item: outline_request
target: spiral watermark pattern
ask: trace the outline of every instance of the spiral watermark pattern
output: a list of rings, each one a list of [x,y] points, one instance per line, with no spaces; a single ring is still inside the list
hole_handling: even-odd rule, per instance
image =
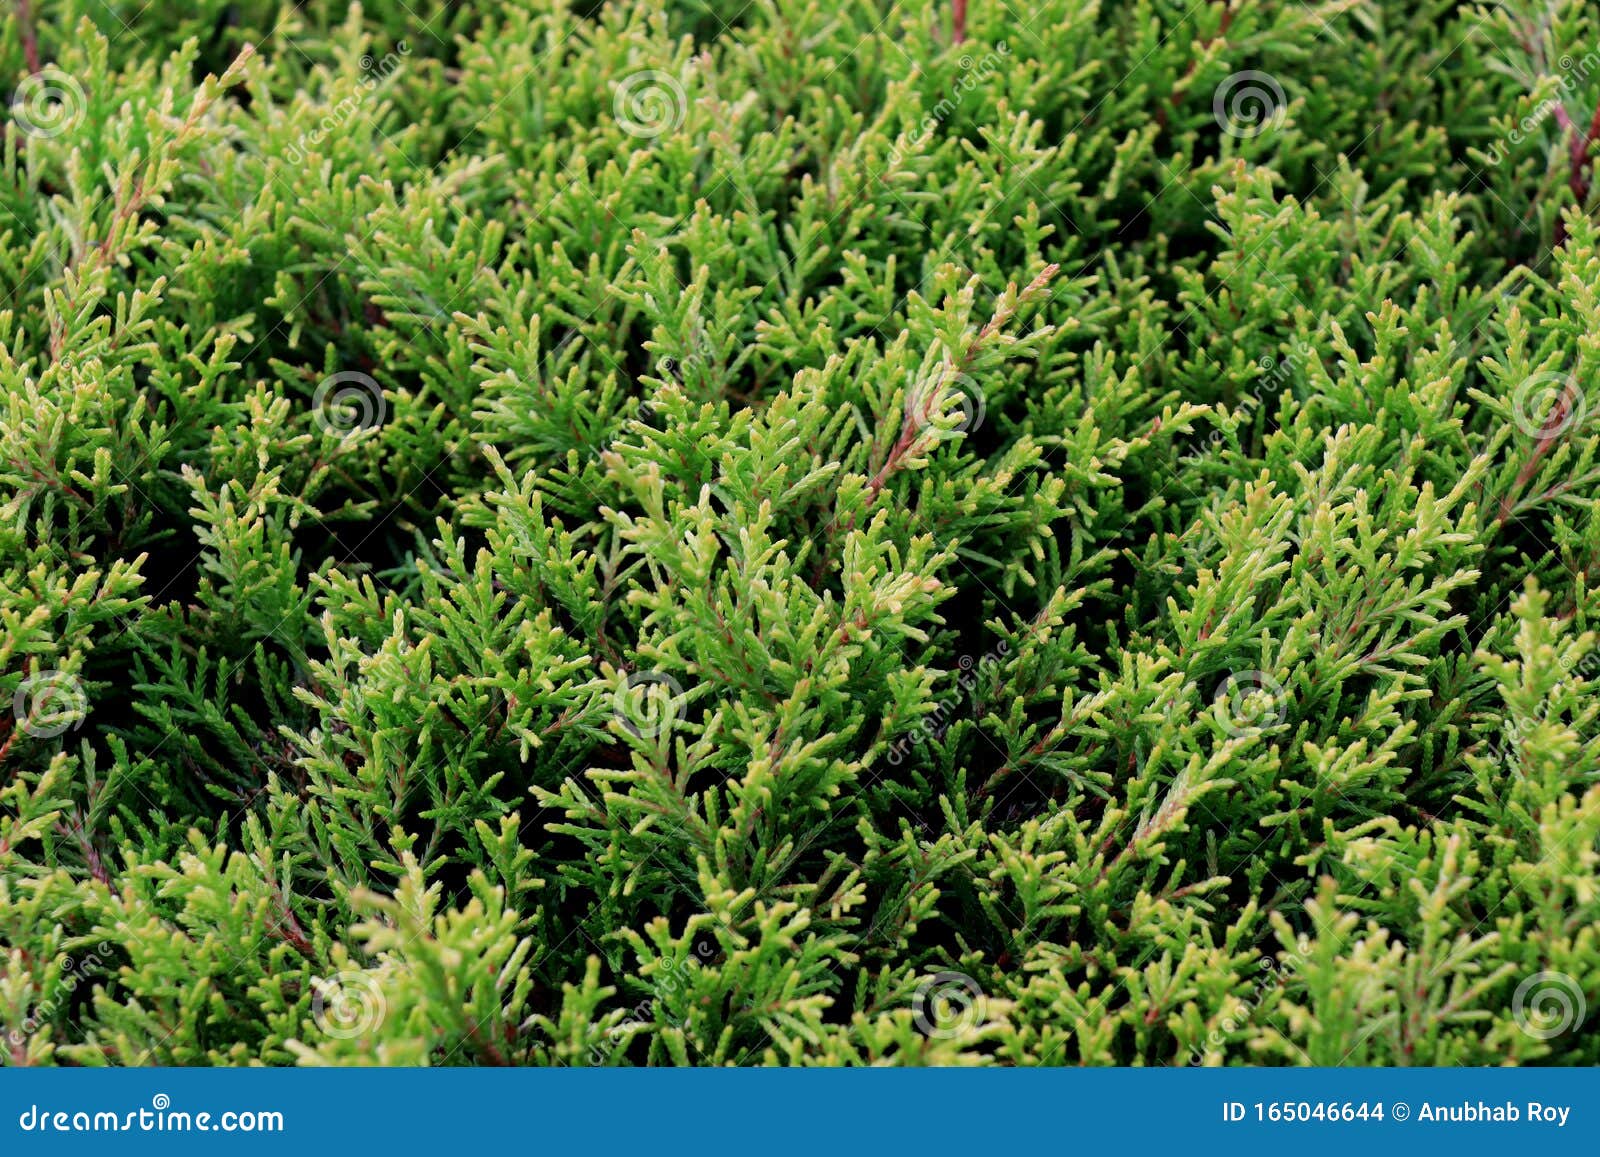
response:
[[[112,952],[113,946],[110,941],[100,941],[86,957],[76,958],[68,954],[63,954],[57,958],[57,964],[64,979],[75,974],[92,974],[104,967]]]
[[[913,430],[918,433],[926,432],[938,440],[958,439],[981,428],[986,416],[986,397],[983,390],[971,376],[958,372],[947,363],[932,379],[913,389],[906,402],[907,418]],[[960,413],[953,426],[935,425],[935,419],[948,412],[952,405]]]
[[[35,674],[22,682],[14,693],[12,706],[19,733],[30,738],[49,739],[80,727],[87,715],[88,699],[81,682],[76,676],[60,671],[47,671]]]
[[[1586,399],[1573,374],[1547,372],[1533,375],[1521,382],[1512,392],[1510,400],[1512,420],[1520,432],[1541,441],[1550,441],[1582,423],[1586,414]]]
[[[677,128],[685,117],[687,106],[686,94],[678,80],[669,73],[659,70],[647,70],[631,74],[620,82],[614,91],[613,116],[625,133],[640,139],[652,139]]]
[[[59,68],[47,67],[21,81],[13,95],[12,106],[15,121],[26,135],[42,138],[55,137],[73,128],[83,116],[88,103],[83,88],[74,78]]]
[[[1281,84],[1270,74],[1252,69],[1233,74],[1222,81],[1214,92],[1213,113],[1217,123],[1225,134],[1241,139],[1253,138],[1281,125],[1286,115],[1287,99]]]
[[[1283,722],[1287,714],[1287,695],[1282,685],[1264,672],[1253,670],[1231,674],[1218,688],[1214,699],[1220,709],[1224,731],[1231,736],[1238,737],[1256,730],[1265,730]]]
[[[613,695],[612,705],[615,717],[632,733],[643,738],[654,738],[682,716],[685,699],[681,686],[670,676],[657,672],[636,672],[629,675]]]
[[[329,979],[316,979],[312,1005],[313,1021],[326,1036],[337,1039],[352,1039],[371,1034],[382,1024],[386,1014],[386,1001],[376,978],[368,971],[346,970]]]
[[[387,417],[387,403],[381,387],[372,377],[357,371],[341,371],[331,375],[318,384],[312,399],[315,421],[324,432],[342,437],[381,426]]]
[[[936,1039],[951,1039],[971,1030],[984,1021],[986,1014],[986,996],[977,982],[969,975],[953,971],[942,971],[922,981],[912,998],[913,1019],[924,1035]]]
[[[1583,990],[1573,977],[1562,972],[1542,971],[1523,980],[1514,993],[1512,1010],[1515,1022],[1524,1033],[1538,1040],[1549,1040],[1562,1035],[1582,1025],[1586,1017],[1587,1009]]]

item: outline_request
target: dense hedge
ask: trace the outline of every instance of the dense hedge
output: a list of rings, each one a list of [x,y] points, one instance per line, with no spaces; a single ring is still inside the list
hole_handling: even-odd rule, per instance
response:
[[[1600,19],[1578,0],[1138,0],[960,4],[827,0],[644,3],[0,0],[0,73],[12,92],[0,177],[0,705],[0,1053],[16,1064],[1218,1064],[1600,1063],[1600,983],[1600,603],[1587,578],[1600,560],[1600,234],[1590,216],[1600,136]]]

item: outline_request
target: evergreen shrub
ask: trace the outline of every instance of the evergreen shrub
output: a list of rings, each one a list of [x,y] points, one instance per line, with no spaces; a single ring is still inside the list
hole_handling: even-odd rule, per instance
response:
[[[0,0],[0,609],[0,1056],[21,1065],[1600,1064],[1600,653],[1597,649],[1600,461],[1600,15],[1580,0],[607,1]]]

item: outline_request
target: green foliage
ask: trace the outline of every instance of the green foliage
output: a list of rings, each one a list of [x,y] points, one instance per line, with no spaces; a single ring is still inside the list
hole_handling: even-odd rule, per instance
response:
[[[0,1050],[16,1064],[1600,1064],[1600,781],[1600,604],[1587,575],[1600,561],[1599,16],[1575,0],[1466,5],[1392,0],[972,4],[958,44],[943,5],[760,0],[747,4],[221,0],[150,6],[125,27],[116,3],[0,0],[0,74],[15,93],[0,151]]]

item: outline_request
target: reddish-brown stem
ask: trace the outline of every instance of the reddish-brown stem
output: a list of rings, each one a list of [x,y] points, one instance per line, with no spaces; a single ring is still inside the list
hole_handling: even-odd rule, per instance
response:
[[[26,64],[30,75],[39,73],[43,69],[31,7],[31,0],[16,0],[17,15],[21,40]]]
[[[1580,210],[1588,197],[1591,186],[1590,164],[1594,142],[1600,135],[1600,101],[1596,106],[1586,131],[1580,132],[1562,103],[1557,102],[1552,113],[1561,129],[1569,135],[1569,187]],[[1558,248],[1564,244],[1567,236],[1565,220],[1557,219],[1553,245]]]
[[[111,878],[96,847],[90,834],[84,826],[81,814],[75,810],[71,823],[57,822],[57,830],[75,841],[93,878],[103,885],[111,887]]]
[[[953,0],[952,29],[952,42],[957,45],[964,41],[966,33],[967,0]]]
[[[908,414],[903,421],[902,431],[883,464],[875,473],[868,483],[869,498],[868,506],[875,502],[890,475],[898,468],[901,460],[916,440],[921,427],[915,423],[912,416]]]
[[[1502,497],[1497,522],[1504,522],[1512,513],[1514,502],[1536,475],[1540,461],[1555,444],[1567,421],[1571,405],[1568,392],[1571,383],[1557,398],[1543,424],[1532,453],[1521,468],[1508,493]]]
[[[478,1049],[480,1054],[492,1065],[498,1067],[508,1067],[509,1063],[502,1051],[490,1039],[485,1039],[480,1032],[478,1023],[474,1020],[469,1029],[469,1038]]]

